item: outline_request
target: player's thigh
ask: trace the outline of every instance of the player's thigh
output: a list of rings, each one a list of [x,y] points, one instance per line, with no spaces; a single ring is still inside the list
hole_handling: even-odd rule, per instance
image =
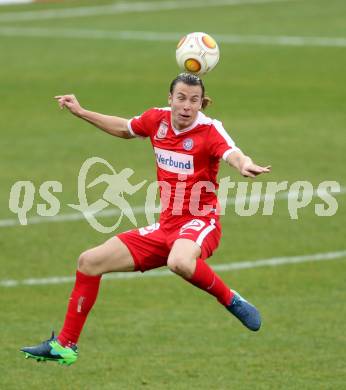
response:
[[[134,271],[134,260],[127,246],[117,237],[113,237],[102,244],[86,251],[81,254],[78,263],[78,269],[82,272],[89,274],[96,275],[110,272],[125,271]]]
[[[196,264],[196,260],[201,254],[201,249],[199,245],[195,242],[189,239],[178,239],[174,242],[168,257],[167,266],[174,272],[180,275],[188,278],[192,276],[195,270]]]

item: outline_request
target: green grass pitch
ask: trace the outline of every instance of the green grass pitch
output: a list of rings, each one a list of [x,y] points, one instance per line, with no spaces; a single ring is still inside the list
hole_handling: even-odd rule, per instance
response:
[[[221,273],[226,282],[256,304],[263,315],[263,327],[256,335],[249,332],[210,297],[174,276],[103,281],[99,298],[80,339],[80,359],[70,368],[24,360],[19,351],[20,346],[35,344],[49,337],[51,329],[60,330],[72,284],[6,287],[0,286],[1,389],[65,388],[72,389],[344,389],[346,379],[345,356],[345,318],[346,258],[332,261],[239,270]],[[62,206],[61,213],[70,213],[67,203],[77,203],[77,173],[85,159],[92,156],[103,157],[118,170],[129,167],[135,171],[133,182],[155,179],[154,159],[148,142],[115,139],[59,110],[53,95],[74,92],[85,107],[96,111],[128,117],[139,114],[149,106],[166,106],[168,85],[178,72],[174,58],[175,42],[81,38],[26,36],[17,29],[79,30],[171,32],[182,35],[192,31],[206,31],[213,35],[326,37],[346,39],[346,6],[344,0],[300,0],[142,12],[30,21],[6,21],[2,14],[107,4],[111,2],[76,1],[0,7],[0,130],[0,221],[17,218],[8,208],[9,189],[18,180],[31,180],[37,187],[46,180],[59,180],[63,185],[63,192],[58,196]],[[273,172],[261,181],[308,180],[315,186],[325,180],[334,180],[345,186],[345,124],[346,46],[299,46],[220,43],[221,61],[214,71],[205,77],[206,90],[215,102],[207,113],[221,120],[239,146],[259,163],[273,165]],[[238,217],[231,205],[223,219],[223,241],[210,261],[211,265],[284,256],[304,255],[345,250],[346,195],[337,196],[339,207],[334,217],[316,217],[314,208],[317,198],[299,214],[299,220],[290,220],[286,200],[276,201],[274,216]],[[106,240],[109,236],[94,231],[84,220],[0,228],[0,281],[73,275],[79,253]],[[219,177],[230,175],[235,180],[243,179],[223,165]],[[140,192],[130,200],[133,205],[143,205],[144,193]],[[131,225],[124,220],[120,230],[130,229]],[[104,218],[102,222],[112,225],[113,218]],[[145,224],[144,216],[138,215],[139,224]],[[37,193],[35,205],[41,201]]]

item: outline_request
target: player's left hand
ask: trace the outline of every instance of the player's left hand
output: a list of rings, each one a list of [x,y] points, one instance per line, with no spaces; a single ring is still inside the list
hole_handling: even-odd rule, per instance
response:
[[[267,173],[271,172],[271,166],[269,166],[263,167],[255,164],[251,161],[248,161],[244,163],[240,170],[240,173],[245,177],[255,177],[263,173]]]

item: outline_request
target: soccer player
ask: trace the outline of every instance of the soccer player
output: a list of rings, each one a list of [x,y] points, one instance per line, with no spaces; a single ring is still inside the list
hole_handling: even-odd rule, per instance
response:
[[[143,272],[158,267],[165,266],[188,282],[212,295],[249,330],[256,331],[260,328],[261,320],[258,310],[235,291],[229,288],[219,276],[210,268],[206,261],[217,247],[221,236],[221,228],[217,211],[216,180],[220,159],[224,160],[246,177],[254,177],[260,174],[270,172],[270,166],[264,167],[257,165],[236,146],[219,121],[211,119],[201,112],[211,101],[206,95],[202,80],[195,75],[182,73],[172,81],[168,97],[169,107],[163,108],[153,108],[130,120],[89,111],[81,107],[74,95],[55,96],[61,109],[66,107],[72,114],[89,122],[104,131],[114,136],[127,139],[137,137],[150,138],[156,157],[157,176],[160,184],[161,211],[159,222],[154,225],[121,233],[111,238],[101,245],[84,252],[79,257],[75,283],[70,298],[63,326],[57,337],[53,336],[37,346],[21,348],[26,356],[41,360],[51,360],[70,365],[78,358],[77,343],[87,317],[97,298],[102,275],[110,272],[139,271]]]

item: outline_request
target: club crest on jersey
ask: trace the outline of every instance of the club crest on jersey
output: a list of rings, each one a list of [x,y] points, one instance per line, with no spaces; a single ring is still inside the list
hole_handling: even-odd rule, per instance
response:
[[[183,144],[183,148],[188,151],[189,151],[193,148],[194,144],[193,140],[190,138],[186,138],[185,140],[184,138]]]
[[[168,124],[164,119],[160,124],[158,130],[156,134],[156,138],[158,139],[162,139],[166,137],[168,130]]]

